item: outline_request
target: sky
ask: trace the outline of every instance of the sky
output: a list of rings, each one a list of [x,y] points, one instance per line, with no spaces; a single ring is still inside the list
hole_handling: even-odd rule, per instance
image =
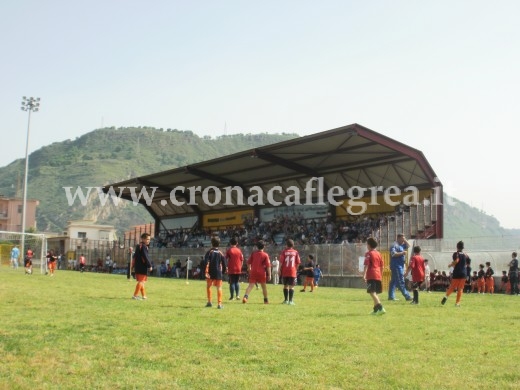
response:
[[[520,128],[520,1],[441,0],[433,1],[266,0],[262,1],[92,0],[84,3],[65,0],[19,0],[0,2],[0,136],[2,140],[0,168],[25,155],[29,114],[20,110],[23,96],[41,97],[40,111],[31,115],[29,153],[53,143],[76,138],[102,127],[148,126],[192,131],[200,136],[245,133],[296,133],[302,136],[356,123],[422,151],[444,186],[445,192],[497,218],[504,228],[520,228],[519,212],[520,184],[515,174],[518,163],[517,141]]]

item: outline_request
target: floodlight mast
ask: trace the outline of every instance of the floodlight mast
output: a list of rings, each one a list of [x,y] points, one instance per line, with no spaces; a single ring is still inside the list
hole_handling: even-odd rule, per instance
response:
[[[25,258],[26,249],[25,248],[25,235],[24,235],[26,227],[26,214],[27,194],[28,172],[28,167],[29,155],[28,153],[29,147],[30,129],[31,113],[39,111],[40,102],[40,98],[28,97],[24,96],[21,105],[21,109],[28,112],[27,136],[26,137],[25,164],[24,184],[23,189],[22,214],[22,229],[21,227],[22,237],[21,248],[23,259]]]

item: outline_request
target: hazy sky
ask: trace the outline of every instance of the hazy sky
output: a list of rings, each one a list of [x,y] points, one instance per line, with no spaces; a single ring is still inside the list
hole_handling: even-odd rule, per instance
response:
[[[30,152],[52,143],[75,138],[102,126],[149,126],[193,131],[201,136],[261,132],[294,132],[304,136],[355,122],[423,151],[448,193],[498,218],[504,228],[520,228],[520,184],[516,176],[519,159],[516,142],[520,137],[520,1],[443,1],[339,1],[254,1],[94,0],[81,2],[62,0],[14,0],[0,2],[0,133],[2,140],[0,167],[25,156],[27,114],[19,110],[22,96],[41,97],[41,111],[31,116]]]

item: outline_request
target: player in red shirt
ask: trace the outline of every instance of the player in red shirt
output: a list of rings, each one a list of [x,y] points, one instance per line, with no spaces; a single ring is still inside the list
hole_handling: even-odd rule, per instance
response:
[[[264,304],[269,304],[268,299],[266,282],[271,279],[271,267],[269,255],[263,251],[264,247],[264,242],[260,239],[256,245],[258,249],[251,254],[247,262],[248,266],[249,280],[249,284],[243,298],[243,303],[248,303],[249,294],[255,285],[255,283],[260,283],[261,285],[264,298]]]
[[[236,301],[240,299],[239,293],[240,289],[240,284],[239,280],[241,275],[242,270],[243,260],[244,260],[242,251],[237,247],[238,241],[234,236],[230,241],[230,248],[226,252],[226,257],[228,269],[229,282],[230,288],[230,296],[229,300],[232,300],[235,293]]]
[[[280,271],[279,271],[284,287],[283,291],[284,295],[284,304],[294,305],[293,297],[294,295],[294,287],[296,283],[297,269],[301,262],[298,251],[294,247],[294,243],[292,239],[286,239],[286,248],[281,252],[280,259]]]
[[[425,278],[425,262],[424,258],[420,255],[421,249],[419,246],[415,246],[413,249],[414,254],[411,259],[405,274],[405,279],[411,271],[412,277],[412,281],[413,299],[411,304],[419,304],[419,289]]]
[[[367,284],[367,293],[369,293],[373,300],[374,304],[373,312],[370,314],[377,315],[381,315],[386,313],[379,299],[378,294],[382,292],[382,272],[384,264],[380,253],[376,249],[378,244],[376,240],[371,237],[367,239],[367,247],[368,251],[365,253],[364,268],[364,272],[363,276],[364,280]]]

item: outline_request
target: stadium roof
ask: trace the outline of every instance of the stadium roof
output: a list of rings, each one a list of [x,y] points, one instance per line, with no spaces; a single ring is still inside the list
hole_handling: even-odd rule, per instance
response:
[[[294,193],[294,189],[287,191],[292,185],[299,188],[305,200],[305,185],[312,177],[323,177],[325,191],[335,186],[341,186],[345,191],[354,186],[365,188],[381,186],[385,188],[393,186],[403,189],[409,186],[414,186],[421,190],[442,186],[432,168],[421,151],[357,124],[346,126],[274,144],[251,149],[226,156],[178,168],[139,177],[106,186],[102,189],[106,194],[112,186],[118,195],[121,189],[121,199],[133,200],[131,186],[138,195],[144,186],[151,195],[152,187],[156,187],[152,202],[147,205],[143,197],[139,200],[156,220],[175,216],[200,215],[209,212],[224,211],[243,208],[234,194],[232,204],[223,204],[225,200],[213,205],[205,204],[202,197],[202,190],[211,186],[218,188],[224,193],[224,188],[236,186],[242,188],[246,200],[252,187],[257,186],[266,194],[273,186],[280,186],[282,190],[272,192],[273,200],[281,202],[287,196]],[[201,187],[191,202],[188,187]],[[184,187],[186,191],[175,190],[175,205],[170,198],[170,193],[178,186]],[[210,190],[210,203],[214,203],[215,199]]]

